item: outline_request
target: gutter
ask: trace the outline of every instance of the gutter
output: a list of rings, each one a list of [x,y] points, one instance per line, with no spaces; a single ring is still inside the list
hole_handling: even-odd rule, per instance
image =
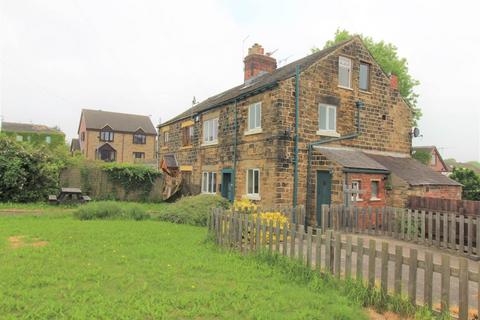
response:
[[[235,100],[234,105],[234,142],[233,159],[233,163],[232,192],[232,200],[235,200],[236,184],[236,170],[237,158],[236,156],[238,139],[237,132],[238,127],[237,118],[237,100]]]
[[[298,188],[298,151],[299,137],[298,133],[299,121],[299,69],[300,69],[299,65],[296,65],[295,74],[295,125],[294,148],[294,177],[293,200],[293,208],[297,208]]]
[[[322,139],[318,141],[308,144],[307,167],[307,190],[306,207],[310,209],[310,188],[311,164],[313,151],[313,147],[316,146],[334,142],[353,139],[358,137],[361,135],[360,112],[361,108],[363,108],[364,104],[361,100],[357,100],[355,104],[357,108],[357,116],[356,131],[352,133],[339,137],[332,138]],[[305,221],[304,225],[307,226],[307,221]],[[307,219],[306,215],[304,219]]]

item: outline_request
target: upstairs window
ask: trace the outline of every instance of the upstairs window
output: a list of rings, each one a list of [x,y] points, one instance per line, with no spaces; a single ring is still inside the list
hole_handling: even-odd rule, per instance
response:
[[[194,131],[194,127],[192,126],[188,126],[183,128],[182,143],[183,146],[188,146],[192,145],[193,141]]]
[[[248,131],[257,131],[261,130],[261,102],[259,102],[249,106],[248,111]]]
[[[319,104],[318,118],[319,128],[319,134],[328,133],[336,133],[336,126],[337,108],[336,106],[323,104]]]
[[[169,133],[167,130],[166,133],[165,131],[163,135],[164,141],[164,145],[166,145],[169,141]]]
[[[213,144],[217,143],[218,139],[218,118],[214,118],[214,119],[205,120],[203,124],[203,136],[204,144]]]
[[[113,130],[109,127],[108,126],[104,128],[103,128],[100,133],[100,141],[109,142],[113,142],[114,138],[114,134]]]
[[[143,131],[137,131],[133,136],[133,144],[146,144],[146,136]]]
[[[359,89],[363,91],[370,91],[370,65],[365,63],[360,63],[359,76]]]
[[[216,192],[216,172],[203,172],[202,175],[202,193],[215,194]]]
[[[134,161],[140,161],[145,159],[145,153],[143,152],[133,152],[133,155]]]
[[[351,89],[351,84],[352,64],[352,60],[348,58],[340,56],[339,58],[338,79],[340,88],[341,87],[347,88]]]

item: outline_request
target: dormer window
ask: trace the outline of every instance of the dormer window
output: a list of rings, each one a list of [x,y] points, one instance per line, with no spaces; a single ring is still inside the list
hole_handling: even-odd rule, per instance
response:
[[[100,141],[109,142],[113,142],[114,138],[114,133],[112,128],[108,126],[105,126],[100,132]]]
[[[133,138],[133,144],[146,144],[146,136],[144,132],[141,129],[134,133]]]

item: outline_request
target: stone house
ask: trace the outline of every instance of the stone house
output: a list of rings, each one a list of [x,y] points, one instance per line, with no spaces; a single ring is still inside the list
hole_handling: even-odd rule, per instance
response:
[[[412,155],[416,152],[423,152],[428,153],[432,156],[431,157],[429,165],[434,171],[439,172],[443,174],[448,175],[451,171],[447,164],[444,161],[438,150],[435,146],[418,146],[412,148]]]
[[[349,40],[315,53],[277,69],[276,61],[257,44],[250,48],[245,60],[243,84],[209,98],[159,126],[159,157],[174,157],[192,193],[218,193],[231,200],[246,197],[265,206],[288,206],[305,205],[311,223],[318,221],[321,204],[333,203],[342,204],[354,201],[359,206],[405,205],[411,186],[407,184],[407,192],[392,193],[392,169],[370,156],[394,157],[406,161],[410,160],[412,133],[412,110],[399,94],[396,77],[387,75],[374,60],[359,37]],[[426,170],[437,178],[426,182],[444,189],[459,189],[458,184],[424,166],[420,170]]]
[[[2,122],[0,128],[2,133],[6,135],[14,138],[18,142],[23,142],[30,143],[34,145],[42,144],[54,148],[60,145],[65,145],[65,134],[60,130],[56,128],[52,128],[45,125],[38,124],[6,122]]]
[[[151,120],[148,116],[111,112],[96,110],[83,109],[81,114],[78,132],[78,142],[80,151],[88,160],[102,160],[108,162],[137,163],[151,163],[156,164],[156,142],[157,132]],[[78,143],[72,140],[72,145]]]

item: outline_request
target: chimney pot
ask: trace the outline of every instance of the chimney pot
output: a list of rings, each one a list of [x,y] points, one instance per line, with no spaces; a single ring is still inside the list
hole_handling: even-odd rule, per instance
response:
[[[260,74],[265,72],[270,73],[274,71],[277,67],[276,59],[268,55],[264,55],[264,49],[259,43],[255,43],[252,47],[248,49],[248,55],[244,59],[244,82]]]
[[[390,77],[390,87],[395,90],[398,90],[398,76],[394,74],[391,74]]]

